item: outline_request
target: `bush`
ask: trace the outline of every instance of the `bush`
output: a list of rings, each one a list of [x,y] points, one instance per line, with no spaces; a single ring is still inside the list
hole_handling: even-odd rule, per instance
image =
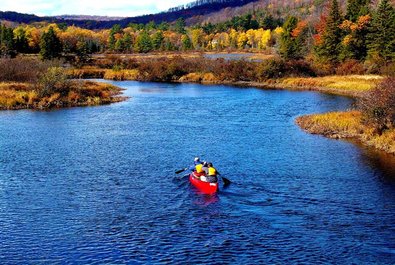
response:
[[[259,81],[263,81],[267,79],[278,78],[283,77],[285,73],[285,69],[286,69],[284,60],[278,59],[269,59],[258,64],[257,68],[256,69],[256,77],[257,77]]]
[[[69,92],[69,82],[67,78],[67,75],[62,67],[50,67],[45,73],[40,76],[38,83],[38,87],[37,89],[40,97],[51,96],[52,94],[59,93],[63,96],[63,95],[67,95]]]
[[[366,72],[364,66],[357,60],[349,59],[351,60],[347,60],[337,66],[336,70],[336,74],[339,75],[360,75],[365,73]]]
[[[366,93],[366,95],[358,101],[357,105],[363,113],[363,120],[366,124],[371,125],[376,129],[380,135],[384,130],[394,127],[395,123],[395,77],[388,77],[381,82],[376,88]]]
[[[59,64],[56,62],[43,62],[39,60],[35,59],[23,58],[16,58],[14,59],[0,59],[0,82],[36,82],[41,74],[43,74],[49,67]]]
[[[291,60],[285,62],[285,71],[286,76],[309,77],[315,77],[316,73],[308,62],[304,60]]]

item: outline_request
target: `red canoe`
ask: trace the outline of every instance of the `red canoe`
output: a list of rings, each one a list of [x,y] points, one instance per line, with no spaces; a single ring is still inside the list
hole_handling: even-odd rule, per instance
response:
[[[218,182],[216,183],[211,183],[202,181],[193,176],[193,172],[189,175],[189,179],[192,185],[194,186],[200,191],[205,194],[209,194],[216,193],[218,190]]]

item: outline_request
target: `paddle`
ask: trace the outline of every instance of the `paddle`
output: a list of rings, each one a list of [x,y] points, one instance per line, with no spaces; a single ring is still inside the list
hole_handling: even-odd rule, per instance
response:
[[[232,182],[228,179],[222,176],[222,173],[221,175],[218,171],[217,174],[220,175],[223,181],[224,185],[222,186],[226,187],[230,185],[231,183]]]
[[[175,171],[175,174],[179,174],[179,173],[183,172],[189,168],[185,168],[180,170]]]

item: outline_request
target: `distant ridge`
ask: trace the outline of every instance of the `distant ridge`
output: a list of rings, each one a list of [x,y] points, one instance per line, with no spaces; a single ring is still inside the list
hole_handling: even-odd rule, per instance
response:
[[[198,16],[203,16],[215,12],[217,12],[225,8],[232,8],[242,6],[254,2],[259,2],[259,0],[200,0],[189,3],[189,4],[171,8],[166,12],[162,12],[157,14],[153,14],[134,17],[108,19],[98,16],[76,16],[70,15],[49,17],[51,16],[42,17],[31,14],[26,14],[9,11],[0,11],[0,20],[5,20],[20,23],[44,22],[43,21],[54,23],[64,23],[90,29],[97,29],[110,28],[115,24],[119,24],[123,27],[125,27],[130,23],[141,23],[145,24],[151,21],[158,23],[165,22],[172,22],[181,17],[187,19]]]

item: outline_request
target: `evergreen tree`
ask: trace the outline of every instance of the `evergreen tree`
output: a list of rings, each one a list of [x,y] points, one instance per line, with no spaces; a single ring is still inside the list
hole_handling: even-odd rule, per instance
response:
[[[281,56],[285,59],[290,59],[299,57],[298,56],[298,46],[296,42],[294,37],[292,35],[292,31],[296,28],[298,21],[299,20],[295,17],[291,16],[285,22],[283,26],[284,30],[280,38],[280,43],[279,52]]]
[[[160,50],[162,47],[164,39],[163,32],[159,30],[160,31],[158,31],[154,34],[152,39],[153,49],[158,50]]]
[[[332,0],[332,2],[329,15],[326,22],[324,31],[322,37],[322,43],[316,47],[316,52],[319,57],[325,61],[334,63],[338,62],[339,57],[341,50],[342,32],[339,27],[342,22],[342,17],[339,9],[338,0]]]
[[[45,60],[49,60],[60,57],[62,50],[62,46],[60,40],[51,26],[48,31],[43,33],[41,37],[40,44],[40,54],[42,59]]]
[[[135,49],[137,52],[141,52],[146,53],[152,50],[152,41],[148,32],[144,31],[143,30],[137,38],[135,45]]]
[[[182,49],[185,50],[190,50],[192,47],[192,43],[189,37],[187,36],[189,35],[184,34],[181,38],[182,45]]]
[[[29,51],[29,47],[27,38],[26,37],[26,33],[24,29],[22,28],[17,28],[15,31],[15,47],[17,51],[18,52],[22,53],[26,53]]]
[[[9,28],[4,25],[2,25],[0,29],[0,55],[13,57],[16,55],[14,38],[14,34],[12,28]]]
[[[90,54],[91,52],[89,48],[89,44],[85,41],[78,41],[76,45],[76,50],[77,60],[79,63],[83,63],[87,62],[90,58]]]
[[[185,19],[182,17],[180,17],[175,23],[175,30],[177,33],[184,34],[186,33],[185,26],[186,26]]]
[[[115,33],[110,33],[108,41],[108,47],[110,50],[114,50],[115,48],[116,41],[115,37]]]
[[[368,52],[371,57],[380,58],[387,60],[395,60],[395,10],[387,0],[382,0],[378,8],[373,16],[370,33],[368,36]]]
[[[347,10],[345,18],[353,22],[356,22],[360,16],[363,16],[369,14],[369,10],[370,0],[348,0],[347,5]]]
[[[124,42],[123,44],[123,39],[121,38],[122,39],[118,39],[115,44],[114,46],[114,50],[118,52],[123,52]]]
[[[130,52],[132,47],[132,38],[130,34],[129,33],[125,33],[123,36],[122,41],[122,47],[121,47],[123,52]]]

